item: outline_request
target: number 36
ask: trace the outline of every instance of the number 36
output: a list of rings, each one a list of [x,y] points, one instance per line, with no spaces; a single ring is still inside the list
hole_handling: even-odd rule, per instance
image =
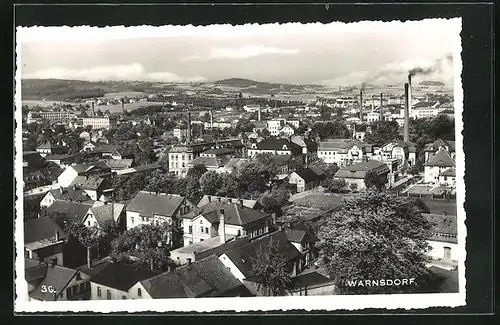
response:
[[[55,290],[54,290],[52,286],[50,286],[42,285],[41,288],[41,292],[43,293],[47,293],[47,292],[51,293],[55,293],[57,291]]]

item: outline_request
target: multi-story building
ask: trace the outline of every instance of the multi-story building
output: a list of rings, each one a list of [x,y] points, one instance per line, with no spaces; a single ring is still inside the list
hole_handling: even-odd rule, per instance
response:
[[[455,166],[455,162],[450,155],[446,149],[440,148],[437,153],[430,157],[428,161],[424,165],[424,182],[434,184],[440,184],[440,177],[451,177],[455,178],[455,174],[454,170]],[[446,178],[446,184],[448,181]],[[449,172],[452,171],[452,173]]]
[[[178,127],[173,129],[173,136],[177,138],[179,140],[188,138],[187,137],[188,133],[188,129],[186,128],[180,128]]]
[[[281,129],[285,126],[286,122],[287,121],[283,119],[280,119],[276,120],[271,120],[267,121],[267,129],[272,136],[276,136],[279,135]]]
[[[334,163],[340,167],[347,166],[371,158],[372,150],[372,145],[360,141],[348,139],[329,139],[325,142],[321,142],[318,147],[317,156],[330,165]]]
[[[455,156],[455,141],[454,141],[438,139],[434,142],[426,145],[424,149],[425,159],[426,162],[434,155],[439,152],[440,149],[444,149],[448,152],[452,159],[456,159]]]
[[[375,148],[373,151],[372,159],[384,162],[387,162],[392,164],[395,159],[399,167],[398,168],[404,167],[405,159],[408,164],[408,167],[414,166],[416,162],[416,147],[414,143],[410,142],[405,142],[401,140],[394,140],[390,141],[379,148]]]
[[[75,113],[74,112],[62,111],[39,111],[35,112],[31,111],[27,113],[27,123],[29,124],[35,121],[37,121],[37,119],[44,119],[48,120],[52,122],[59,121],[67,121],[72,119],[76,117]]]
[[[93,131],[94,130],[99,129],[109,129],[111,128],[111,124],[110,117],[108,116],[105,116],[101,117],[94,117],[82,118],[82,124],[84,127],[88,126],[92,126]]]
[[[438,109],[439,102],[419,102],[412,106],[412,108],[410,111],[411,118],[412,117],[416,119],[425,118],[431,118],[437,116],[439,113],[439,107]]]
[[[298,155],[302,154],[302,148],[297,144],[286,139],[281,138],[279,139],[270,139],[264,140],[258,143],[252,143],[251,147],[248,150],[248,156],[253,158],[256,154],[263,153],[268,153],[276,155]]]

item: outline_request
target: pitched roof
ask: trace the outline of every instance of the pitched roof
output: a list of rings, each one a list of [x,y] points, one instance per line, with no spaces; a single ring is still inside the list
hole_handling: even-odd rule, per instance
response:
[[[59,160],[70,159],[74,158],[74,155],[71,155],[57,154],[55,155],[49,155],[45,156],[45,160]]]
[[[101,226],[105,221],[109,220],[113,220],[117,222],[121,214],[124,209],[125,205],[120,203],[105,203],[96,201],[90,209],[93,215]]]
[[[360,147],[362,151],[371,151],[372,145],[367,143],[362,142],[358,140],[350,139],[328,139],[324,142],[320,142],[317,150],[338,150],[341,152],[347,152],[347,150],[354,146]]]
[[[156,215],[173,216],[185,199],[184,197],[176,194],[170,194],[160,193],[156,194],[152,192],[143,191],[139,191],[127,207],[126,210],[129,211],[139,212],[143,216],[151,216]]]
[[[225,222],[228,225],[237,225],[242,226],[271,216],[271,214],[257,210],[247,208],[243,207],[239,204],[234,203],[232,204],[225,204],[217,206],[218,203],[206,205],[204,211],[200,214],[212,224],[218,224],[220,219],[219,213],[222,208],[224,210]]]
[[[35,281],[35,287],[29,293],[30,297],[38,300],[47,301],[54,301],[56,294],[58,295],[63,292],[65,288],[70,281],[77,273],[77,271],[72,269],[56,265],[49,264],[44,262],[40,263],[36,261],[25,259],[25,263],[26,275],[33,275],[31,271],[37,270],[38,275],[35,280],[32,277],[27,279],[27,281]],[[57,293],[50,292],[47,290],[39,290],[44,285],[47,287],[51,286],[55,291]]]
[[[255,258],[261,248],[268,244],[271,240],[276,243],[280,251],[288,262],[289,261],[301,256],[300,252],[289,242],[284,231],[278,231],[258,238],[245,245],[237,247],[225,253],[227,256],[244,276],[248,277],[252,276],[251,272],[253,263],[251,258]]]
[[[196,258],[201,259],[207,257],[211,255],[220,256],[226,252],[231,250],[237,247],[245,245],[250,242],[250,239],[247,235],[242,237],[234,237],[230,239],[227,239],[226,243],[220,245],[220,244],[212,248],[202,251],[196,253]],[[215,237],[218,238],[220,237]]]
[[[229,158],[226,158],[212,157],[201,156],[196,158],[188,163],[189,166],[202,165],[203,165],[207,167],[216,168],[223,167],[229,160]]]
[[[232,274],[229,270],[214,254],[204,259],[198,260],[190,265],[185,265],[178,268],[171,272],[166,272],[151,278],[141,281],[142,285],[153,298],[182,298],[213,297],[220,296],[229,291],[243,286]]]
[[[437,151],[440,147],[444,147],[451,152],[455,152],[455,141],[445,140],[444,140],[440,138],[433,142],[434,143],[427,144],[425,148],[424,147],[424,151],[433,152]]]
[[[411,152],[416,152],[416,147],[414,143],[412,142],[406,142],[402,140],[396,139],[394,139],[384,144],[382,147],[384,147],[390,144],[394,144],[404,149],[408,148],[408,152],[413,153]]]
[[[319,175],[311,169],[309,168],[302,168],[295,171],[295,173],[299,176],[307,183],[321,180],[325,178],[325,177],[324,173]]]
[[[50,206],[46,208],[46,213],[49,215],[60,213],[67,215],[69,219],[69,221],[74,222],[82,222],[87,212],[92,205],[94,201],[89,201],[80,203],[74,202],[58,201],[54,201]]]
[[[455,177],[456,175],[456,171],[454,167],[451,167],[447,169],[440,173],[441,176],[450,176]]]
[[[271,138],[262,141],[256,144],[258,150],[289,150],[293,152],[301,152],[301,149],[302,150],[300,146],[292,142],[288,141],[288,139],[280,138],[274,139],[276,138]],[[287,149],[282,149],[285,145]]]
[[[97,153],[111,153],[115,150],[121,150],[121,146],[119,145],[105,144],[107,145],[102,145],[96,146],[94,150],[93,151]]]
[[[124,169],[132,167],[133,159],[107,159],[109,160],[105,160],[105,163],[109,168],[114,169]]]
[[[204,154],[208,154],[221,155],[225,155],[233,153],[233,150],[229,149],[230,148],[226,148],[222,147],[224,148],[215,148],[207,150],[201,153]]]
[[[222,202],[230,202],[228,201],[240,203],[239,198],[231,198],[218,196],[210,195],[204,195],[200,201],[198,202],[197,207],[200,208],[212,202],[216,202],[219,198]],[[257,200],[255,200],[243,199],[243,205],[248,208],[253,209],[260,209],[260,205]]]
[[[300,275],[291,279],[290,288],[295,289],[314,286],[315,285],[319,285],[333,282],[333,280],[315,271],[313,272],[312,272]]]
[[[38,146],[37,149],[51,149],[58,148],[61,146],[58,146],[49,141],[46,142]]]
[[[53,218],[49,217],[44,217],[42,218],[32,219],[24,222],[24,243],[26,248],[32,250],[52,245],[57,243],[56,238],[56,232],[60,233],[59,234],[59,241],[67,237],[67,235],[62,228],[57,225]]]
[[[97,169],[106,170],[110,170],[110,169],[104,162],[100,161],[97,162],[70,166],[79,174],[77,175],[82,175],[92,170]]]
[[[140,281],[156,276],[158,272],[136,266],[137,265],[118,263],[109,263],[102,268],[96,275],[92,277],[91,282],[123,291],[127,291],[135,284]]]
[[[424,166],[428,166],[435,167],[435,166],[440,167],[452,167],[456,166],[454,161],[446,150],[439,150],[436,154],[431,157],[424,165]]]
[[[432,236],[428,239],[445,242],[457,243],[457,220],[456,216],[452,215],[425,214],[422,214],[432,225]]]
[[[335,177],[348,178],[359,178],[364,179],[367,172],[374,170],[379,170],[383,172],[389,172],[389,169],[385,163],[379,161],[373,160],[369,160],[367,161],[358,163],[347,166],[342,168],[336,172]]]
[[[58,200],[72,202],[72,201],[76,202],[80,202],[89,201],[90,199],[86,193],[83,190],[79,189],[63,188],[58,189],[50,190],[49,192],[55,200]]]

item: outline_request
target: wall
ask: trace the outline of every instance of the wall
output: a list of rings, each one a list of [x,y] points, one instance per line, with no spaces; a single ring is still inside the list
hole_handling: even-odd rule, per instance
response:
[[[326,295],[331,295],[336,294],[337,289],[333,282],[329,282],[327,283],[318,285],[314,285],[310,287],[306,287],[294,290],[295,291],[290,292],[291,297],[292,296],[305,296]]]
[[[427,253],[428,256],[434,259],[443,259],[444,257],[444,247],[450,247],[451,249],[451,261],[457,261],[459,256],[458,255],[458,244],[445,242],[428,240],[428,244],[430,245],[432,249],[428,252]]]
[[[219,259],[225,266],[229,268],[230,272],[234,275],[232,276],[236,277],[241,283],[245,277],[240,271],[234,264],[227,256],[226,254],[222,254],[219,258]]]
[[[37,259],[41,258],[47,260],[47,261],[53,259],[53,258],[57,258],[57,264],[62,266],[64,265],[63,250],[63,243],[62,242],[48,246],[32,251],[25,249],[25,251],[30,259]]]
[[[51,193],[49,192],[47,192],[47,193],[44,197],[40,202],[40,207],[49,207],[55,200]]]
[[[152,299],[152,298],[149,294],[144,288],[140,282],[137,282],[136,284],[129,289],[127,298],[130,299]],[[141,289],[141,296],[138,295],[138,289]]]
[[[170,259],[176,263],[180,265],[188,264],[187,263],[189,258],[190,258],[192,263],[196,260],[196,256],[194,252],[184,252],[177,250],[174,250],[170,251]]]
[[[365,189],[366,185],[365,187],[364,179],[352,178],[343,178],[349,185],[353,183],[357,184],[357,190],[360,190]]]
[[[78,173],[72,168],[66,168],[60,176],[59,174],[58,180],[58,184],[62,187],[68,187],[78,175]]]
[[[107,300],[107,290],[110,290],[111,294],[111,300],[122,300],[122,296],[128,297],[128,291],[123,291],[113,288],[91,282],[91,300]],[[98,297],[98,288],[102,289],[101,290],[101,297]]]
[[[58,300],[86,300],[90,299],[90,295],[91,291],[90,289],[90,285],[86,285],[87,283],[90,284],[90,276],[87,275],[81,272],[78,272],[80,276],[78,280],[76,274],[71,280],[64,289],[63,293],[63,297],[58,298]],[[70,296],[68,296],[68,288],[72,292]],[[83,292],[81,285],[84,284]],[[74,295],[75,289],[72,288],[74,287],[76,288],[76,292]]]
[[[427,183],[438,183],[439,181],[439,174],[445,170],[449,168],[449,167],[426,166],[425,166],[424,169],[424,182]]]

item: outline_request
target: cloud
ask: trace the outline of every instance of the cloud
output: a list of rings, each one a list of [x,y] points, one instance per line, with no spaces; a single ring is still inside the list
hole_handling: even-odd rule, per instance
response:
[[[202,58],[200,56],[196,55],[192,55],[188,56],[180,58],[180,61],[186,62],[189,61],[202,60]]]
[[[297,54],[301,51],[298,49],[283,49],[275,47],[269,47],[261,45],[259,46],[250,45],[237,48],[212,48],[210,54],[209,59],[242,59],[254,57],[264,55],[271,55],[275,54],[282,55],[292,55]]]
[[[85,69],[75,69],[58,67],[35,71],[35,72],[21,75],[25,79],[72,79],[92,81],[119,81],[123,80],[134,81],[175,82],[201,81],[206,80],[202,76],[187,77],[180,77],[174,73],[158,71],[159,72],[147,72],[140,63],[132,63],[125,65],[115,65],[97,66]]]

